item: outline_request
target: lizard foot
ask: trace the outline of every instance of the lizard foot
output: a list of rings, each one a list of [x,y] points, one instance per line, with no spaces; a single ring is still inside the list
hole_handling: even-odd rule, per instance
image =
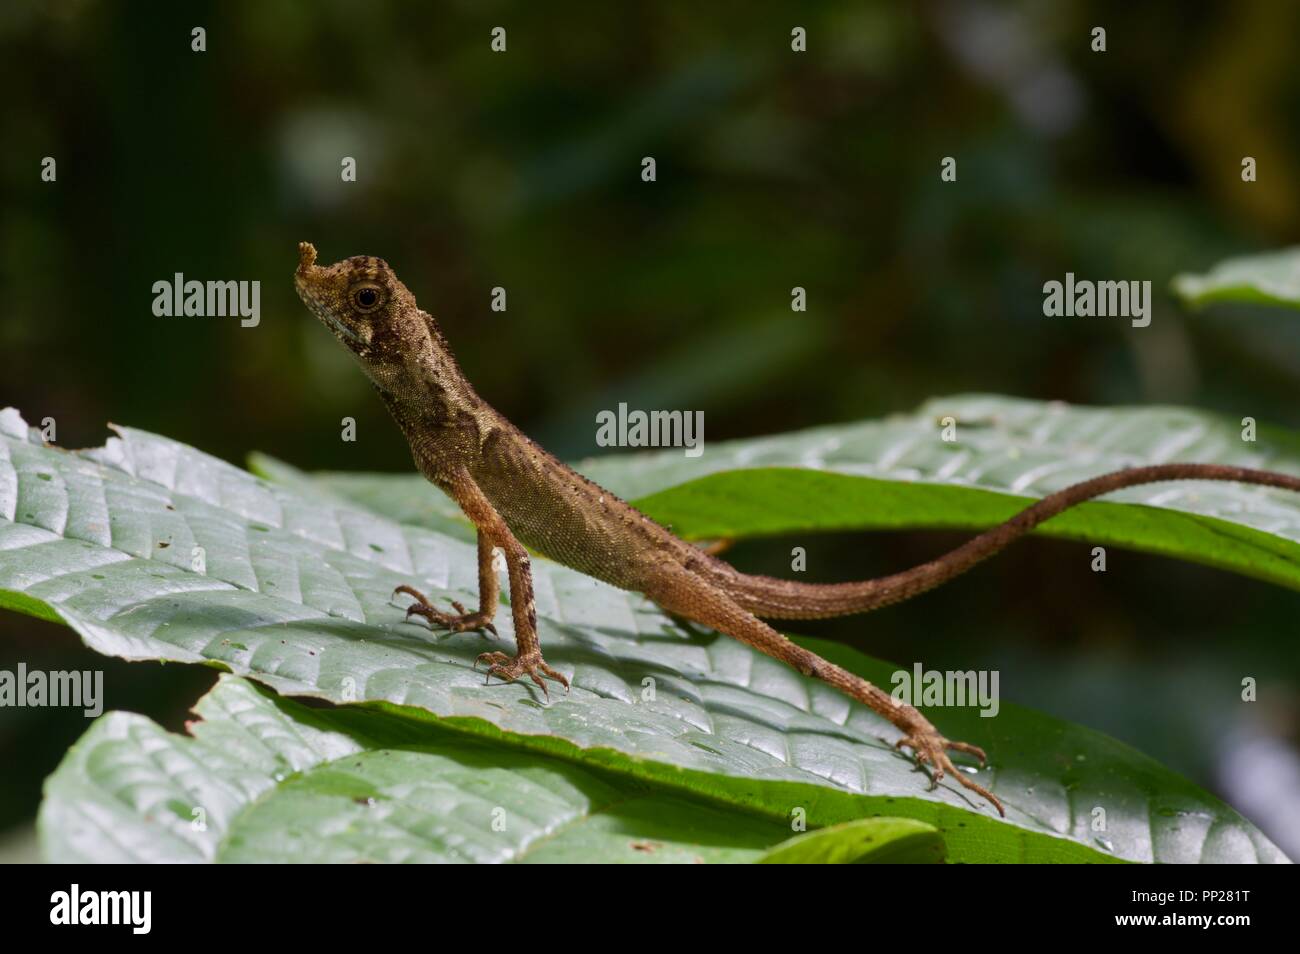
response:
[[[932,788],[949,772],[964,787],[979,794],[995,807],[1001,816],[1005,817],[1005,810],[1000,800],[984,787],[973,781],[953,764],[947,753],[949,749],[969,754],[977,758],[982,766],[987,762],[983,749],[968,743],[949,741],[938,733],[937,729],[922,717],[910,733],[896,743],[895,748],[906,746],[912,748],[918,763],[928,763],[932,768]]]
[[[512,682],[527,674],[549,699],[549,693],[541,675],[544,675],[561,683],[568,692],[570,683],[566,677],[546,663],[538,651],[517,657],[511,657],[501,652],[487,652],[479,655],[475,662],[475,669],[481,663],[488,663],[486,683],[495,674],[506,682]]]
[[[467,612],[464,606],[455,600],[449,600],[450,605],[456,610],[457,614],[446,613],[436,609],[424,594],[409,586],[401,585],[394,590],[393,597],[402,592],[411,596],[417,601],[406,609],[406,618],[416,615],[426,618],[433,628],[445,628],[454,633],[477,630],[486,636],[489,631],[495,636],[497,632],[494,624],[487,615],[481,612]]]

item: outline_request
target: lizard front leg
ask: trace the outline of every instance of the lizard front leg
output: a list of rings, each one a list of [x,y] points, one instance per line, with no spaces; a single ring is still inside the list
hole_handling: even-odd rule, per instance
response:
[[[895,747],[911,747],[918,762],[930,764],[934,785],[950,773],[959,784],[985,798],[1005,817],[1005,810],[999,799],[954,766],[947,752],[955,751],[973,755],[983,765],[986,760],[984,751],[969,743],[950,741],[918,710],[862,678],[830,662],[791,641],[737,603],[722,590],[684,568],[671,568],[659,573],[646,595],[664,609],[715,629],[791,666],[805,675],[818,679],[872,708],[904,733]]]
[[[485,550],[487,571],[491,573],[491,551],[494,546],[502,549],[506,560],[510,587],[511,608],[518,650],[513,658],[501,652],[481,653],[474,664],[487,663],[487,678],[495,675],[507,681],[513,681],[526,675],[550,698],[543,676],[556,680],[569,689],[568,678],[544,662],[536,629],[536,615],[530,561],[526,550],[467,471],[462,468],[447,485],[451,495],[478,530],[480,577],[484,574]],[[495,594],[495,575],[492,579]]]
[[[447,613],[437,609],[424,594],[410,586],[404,585],[396,587],[393,595],[404,593],[413,597],[417,601],[407,608],[406,615],[408,619],[413,615],[423,616],[434,628],[442,627],[454,632],[478,630],[498,635],[493,622],[499,597],[499,586],[492,559],[494,546],[490,538],[480,529],[477,534],[477,548],[480,609],[476,612],[467,612],[464,606],[457,601],[448,600],[459,615]]]

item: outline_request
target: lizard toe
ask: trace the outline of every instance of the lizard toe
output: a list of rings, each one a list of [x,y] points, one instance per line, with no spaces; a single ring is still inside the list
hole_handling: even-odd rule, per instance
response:
[[[475,669],[481,663],[488,663],[486,682],[495,674],[505,682],[512,682],[526,676],[542,689],[549,700],[549,690],[542,676],[552,679],[562,684],[567,692],[570,687],[569,680],[561,673],[545,663],[540,654],[536,652],[517,657],[510,657],[501,652],[482,653],[476,658]]]
[[[445,629],[453,633],[477,630],[486,636],[488,631],[494,636],[498,634],[490,616],[482,611],[468,613],[462,603],[452,599],[447,600],[456,613],[448,613],[437,609],[423,593],[409,586],[401,585],[394,590],[394,597],[399,593],[410,595],[417,601],[407,607],[405,618],[408,622],[413,615],[423,617],[433,629]]]
[[[895,748],[908,747],[912,749],[917,763],[931,766],[931,788],[935,787],[949,773],[961,786],[979,795],[995,807],[1001,816],[1005,817],[1005,809],[1001,801],[986,788],[970,778],[953,763],[947,753],[949,749],[969,754],[979,759],[982,767],[987,763],[987,757],[982,749],[969,743],[949,741],[938,733],[933,726],[917,729],[897,742]]]

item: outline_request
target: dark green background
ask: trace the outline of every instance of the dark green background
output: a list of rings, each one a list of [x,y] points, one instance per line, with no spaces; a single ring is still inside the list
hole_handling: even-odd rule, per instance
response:
[[[1294,243],[1300,230],[1300,68],[1293,54],[1300,6],[1263,0],[1232,3],[465,3],[7,3],[0,7],[0,182],[0,400],[33,420],[55,417],[63,446],[99,444],[110,420],[164,433],[236,462],[256,448],[307,468],[400,470],[410,462],[398,433],[350,360],[296,300],[290,281],[299,239],[313,240],[325,262],[360,253],[385,256],[442,326],[480,393],[561,457],[595,454],[595,412],[626,400],[632,407],[704,410],[707,441],[906,411],[931,395],[975,390],[1096,404],[1175,402],[1300,428],[1300,336],[1289,313],[1225,308],[1188,315],[1166,293],[1170,276],[1234,253]],[[929,598],[859,619],[802,628],[905,663],[922,650],[932,668],[1000,667],[1005,695],[1113,733],[1224,794],[1294,854],[1300,851],[1300,791],[1267,780],[1297,759],[1296,593],[1152,557],[1112,553],[1107,575],[1089,573],[1086,547],[1033,540]],[[176,726],[209,674],[177,667],[102,662],[59,627],[0,615],[0,666],[105,667],[109,706],[146,711]],[[0,710],[0,824],[21,856],[41,781],[86,723],[68,712]],[[934,555],[960,535],[880,534],[749,543],[732,552],[742,566],[783,573],[791,544],[810,548],[810,577],[841,580],[899,568]],[[1152,327],[1137,331],[1123,321],[1043,318],[1041,285],[1070,271],[1086,279],[1151,279],[1158,300]],[[262,325],[242,330],[236,319],[154,318],[150,286],[178,271],[194,278],[262,281]],[[1235,698],[1243,675],[1261,680],[1261,702],[1245,708]],[[1258,158],[1259,182],[1240,182],[1241,156]],[[958,182],[939,182],[940,157],[957,157]],[[489,52],[489,30],[507,27],[509,52]],[[793,25],[808,29],[809,53],[789,51]],[[1271,756],[1239,745],[1246,737],[1281,743]],[[793,285],[808,289],[808,313],[789,310]],[[343,155],[358,159],[359,181],[339,181]],[[489,310],[490,288],[508,289],[508,312]],[[38,180],[45,155],[58,159],[58,183]],[[358,442],[339,440],[341,417],[358,419]],[[1108,52],[1089,50],[1091,27],[1107,28]],[[207,27],[207,53],[190,51],[190,29]],[[644,155],[657,158],[658,182],[639,180]]]

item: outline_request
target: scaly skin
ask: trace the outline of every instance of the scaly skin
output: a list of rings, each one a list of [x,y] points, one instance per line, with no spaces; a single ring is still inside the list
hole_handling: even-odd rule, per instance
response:
[[[438,326],[383,260],[359,255],[326,267],[316,266],[316,249],[302,242],[294,284],[305,304],[355,356],[406,436],[419,472],[454,499],[477,529],[481,607],[473,613],[454,603],[455,615],[436,610],[419,591],[407,586],[397,588],[417,601],[407,611],[453,631],[492,630],[499,592],[491,558],[495,547],[504,551],[518,653],[487,652],[478,657],[491,674],[510,681],[526,675],[546,692],[545,676],[569,687],[567,678],[544,661],[537,635],[530,562],[525,547],[623,589],[641,592],[666,610],[736,638],[868,705],[904,732],[897,745],[912,747],[919,762],[930,764],[935,785],[947,773],[1005,813],[999,798],[955,768],[947,753],[959,750],[986,761],[978,746],[946,740],[920,712],[872,684],[788,640],[761,619],[821,618],[863,612],[910,598],[960,574],[1046,520],[1084,500],[1128,486],[1174,479],[1228,480],[1300,490],[1300,477],[1206,464],[1167,464],[1110,473],[1063,489],[942,557],[898,574],[864,582],[818,585],[747,575],[678,538],[609,491],[579,475],[538,446],[478,396],[461,371]]]

